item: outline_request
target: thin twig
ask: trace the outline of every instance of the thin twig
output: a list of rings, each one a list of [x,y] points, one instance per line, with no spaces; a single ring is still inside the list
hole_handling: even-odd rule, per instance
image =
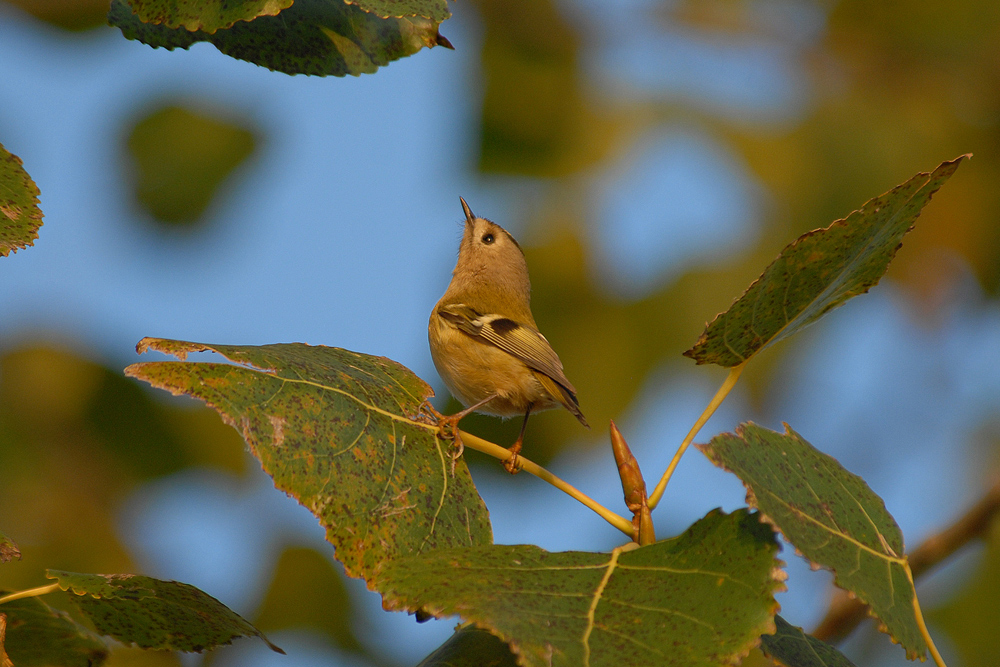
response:
[[[1000,511],[1000,484],[996,484],[969,510],[952,525],[927,539],[909,554],[908,558],[914,579],[922,575],[972,540],[984,535]],[[866,618],[868,607],[842,590],[838,590],[828,609],[826,616],[811,634],[820,639],[834,643],[844,638],[860,623]]]
[[[679,463],[682,456],[700,430],[721,404],[735,385],[747,362],[745,361],[739,365],[731,368],[725,380],[708,405],[699,417],[682,442],[669,465],[648,500],[649,509],[654,509],[659,502],[674,471]]]
[[[616,528],[631,538],[633,534],[633,525],[631,521],[613,512],[549,471],[518,454],[517,459],[519,468],[545,481],[566,493],[595,512]],[[465,446],[503,461],[511,457],[510,451],[493,443],[468,433],[461,431],[461,439]]]
[[[16,592],[0,597],[0,604],[20,599],[31,597],[40,596],[59,589],[59,582],[27,590]]]

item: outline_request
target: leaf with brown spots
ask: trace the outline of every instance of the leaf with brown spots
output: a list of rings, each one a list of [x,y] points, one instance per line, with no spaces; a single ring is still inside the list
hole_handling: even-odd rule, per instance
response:
[[[299,0],[276,16],[262,16],[252,21],[242,21],[212,32],[145,23],[133,13],[126,0],[112,0],[108,16],[108,23],[120,29],[124,37],[140,41],[155,48],[187,48],[197,42],[210,42],[226,55],[288,74],[303,74],[321,76],[355,76],[374,72],[393,61],[413,54],[426,47],[443,46],[451,48],[449,41],[438,33],[439,22],[418,16],[384,19],[340,0]]]
[[[856,667],[850,660],[831,645],[807,634],[800,627],[792,626],[779,615],[775,616],[776,632],[772,635],[761,635],[761,649],[769,656],[787,667]]]
[[[245,22],[266,16],[274,16],[293,5],[292,0],[132,0],[127,4],[142,23],[162,25],[168,28],[181,28],[190,32],[203,31],[208,34],[230,27],[237,22]]]
[[[905,648],[909,659],[924,658],[928,647],[920,631],[916,595],[900,529],[880,498],[862,479],[846,470],[833,458],[817,450],[785,424],[786,432],[781,434],[749,422],[739,425],[735,434],[725,433],[714,437],[708,445],[697,445],[714,464],[737,475],[746,487],[748,504],[759,509],[767,520],[774,524],[806,559],[833,571],[837,585],[850,591],[867,604],[883,624],[882,629]]]
[[[0,145],[0,256],[6,256],[11,252],[31,245],[38,236],[38,230],[42,223],[42,213],[39,207],[39,189],[24,169],[21,160]]]
[[[647,667],[712,667],[737,663],[759,640],[761,634],[774,631],[773,617],[778,607],[772,594],[783,589],[777,541],[771,528],[744,509],[729,515],[715,509],[677,537],[634,549],[618,548],[609,553],[564,552],[551,553],[529,545],[452,549],[387,563],[379,577],[383,584],[383,606],[390,609],[422,610],[436,616],[456,615],[492,632],[511,645],[520,665],[531,667]]]
[[[102,635],[108,635],[126,644],[133,644],[145,649],[166,649],[198,652],[231,643],[234,638],[257,636],[276,652],[284,653],[251,624],[213,597],[188,584],[129,574],[82,574],[48,569],[45,576],[56,580],[61,589],[70,593],[70,599]]]
[[[10,662],[17,667],[47,667],[53,665],[64,667],[97,667],[105,662],[109,655],[109,648],[104,639],[71,618],[67,613],[54,609],[37,597],[29,597],[6,602],[0,605],[1,616],[6,616],[6,636],[0,635],[0,641]],[[0,591],[1,597],[10,591]]]
[[[763,349],[801,330],[852,297],[866,292],[878,283],[901,244],[902,239],[933,195],[951,176],[967,154],[939,165],[932,173],[921,173],[886,193],[869,201],[859,210],[825,228],[806,233],[783,249],[778,257],[732,306],[708,325],[693,348],[683,353],[700,364],[711,363],[730,368],[741,364]]]
[[[208,345],[148,338],[138,344],[140,353],[150,348],[184,358],[190,352],[213,351],[240,365],[221,363],[153,362],[131,365],[125,373],[177,394],[187,394],[205,401],[240,432],[277,487],[295,498],[318,517],[349,576],[366,578],[371,588],[379,588],[373,577],[378,566],[388,560],[443,548],[491,544],[492,534],[487,511],[462,460],[452,463],[448,443],[438,439],[436,422],[423,415],[422,408],[434,391],[406,367],[388,359],[322,346],[282,344],[257,347]]]
[[[4,534],[0,531],[0,563],[8,562],[16,558],[21,559],[21,554],[16,544]]]
[[[446,0],[346,0],[351,4],[355,5],[367,12],[372,13],[382,18],[420,16],[440,23],[449,18],[451,14]]]

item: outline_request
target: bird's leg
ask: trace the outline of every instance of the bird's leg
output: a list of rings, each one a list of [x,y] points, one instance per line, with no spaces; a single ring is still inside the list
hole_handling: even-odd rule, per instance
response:
[[[454,468],[458,458],[464,453],[464,445],[461,440],[460,431],[458,428],[458,422],[463,418],[499,396],[496,392],[491,394],[484,399],[466,408],[459,412],[449,416],[443,415],[434,411],[439,423],[440,435],[445,439],[449,439],[453,440],[455,447],[451,455],[452,459],[452,474],[454,474]]]
[[[518,455],[522,448],[523,439],[526,427],[533,405],[529,404],[526,410],[524,420],[518,438],[508,450],[512,456],[504,462],[504,468],[511,474],[516,474],[521,469],[518,465]]]

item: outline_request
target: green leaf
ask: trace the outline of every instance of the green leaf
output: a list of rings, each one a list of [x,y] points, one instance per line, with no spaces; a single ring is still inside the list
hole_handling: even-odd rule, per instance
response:
[[[171,226],[189,225],[198,221],[212,202],[224,181],[255,151],[256,133],[231,118],[220,117],[174,105],[165,105],[143,117],[130,131],[127,138],[127,146],[131,162],[127,169],[135,189],[135,198],[156,220]]]
[[[21,160],[0,145],[0,256],[6,256],[11,252],[31,245],[38,236],[38,230],[42,223],[42,213],[39,207],[39,189],[24,169]]]
[[[749,422],[739,426],[735,435],[727,433],[716,436],[708,445],[697,445],[713,463],[736,474],[748,489],[747,504],[759,509],[807,559],[834,572],[836,584],[852,592],[870,607],[884,625],[881,629],[889,634],[905,648],[910,659],[925,656],[927,647],[919,629],[915,608],[916,596],[904,548],[902,533],[882,501],[861,478],[847,471],[833,458],[817,450],[786,425],[786,433],[780,434]]]
[[[787,246],[778,257],[732,306],[708,325],[694,347],[684,353],[699,364],[714,363],[726,367],[739,365],[764,348],[794,334],[852,297],[867,292],[884,275],[902,240],[934,193],[950,178],[966,155],[943,163],[931,173],[920,173],[888,192],[869,201],[859,210],[825,228],[806,233]]]
[[[417,667],[518,667],[518,663],[508,644],[487,630],[467,625],[461,627],[442,645],[418,664]]]
[[[437,424],[421,412],[433,390],[407,368],[388,359],[322,346],[283,344],[257,347],[208,345],[148,338],[139,343],[139,352],[152,349],[184,358],[187,353],[210,350],[244,366],[216,363],[156,362],[131,365],[125,373],[156,386],[204,400],[240,432],[277,487],[296,498],[319,518],[349,576],[364,577],[372,588],[375,568],[384,561],[440,548],[489,544],[492,540],[488,514],[463,460],[452,462],[448,443],[437,439]]]
[[[510,644],[523,665],[645,666],[652,665],[694,667],[734,663],[758,643],[761,634],[775,630],[772,619],[778,605],[772,595],[782,588],[776,540],[770,528],[744,509],[728,516],[716,509],[680,536],[635,549],[617,548],[611,554],[576,552],[550,553],[533,546],[499,546],[446,550],[386,563],[380,576],[383,583],[383,606],[388,609],[422,610],[436,616],[457,615],[494,633]]]
[[[184,29],[144,23],[131,10],[125,0],[112,0],[108,18],[110,24],[120,28],[125,38],[138,40],[155,48],[187,48],[196,42],[208,41],[229,56],[288,74],[298,74],[346,76],[373,73],[390,62],[414,54],[422,48],[440,45],[450,47],[448,41],[438,33],[438,22],[420,17],[381,19],[341,0],[299,0],[278,16],[264,16],[249,22],[240,22],[212,34],[202,31],[190,32]]]
[[[234,638],[255,636],[260,638],[275,652],[284,653],[251,624],[213,597],[188,584],[129,574],[82,574],[47,569],[46,576],[57,581],[62,590],[72,593],[70,598],[100,633],[111,636],[125,644],[134,644],[145,649],[167,649],[198,652],[231,643]]]
[[[64,612],[53,609],[36,596],[3,603],[0,607],[0,611],[7,616],[7,629],[3,645],[12,663],[17,667],[49,667],[56,665],[63,667],[96,667],[105,662],[109,654],[109,648],[103,639],[75,621]],[[10,591],[2,591],[1,596]]]
[[[0,533],[0,563],[8,562],[16,558],[21,559],[21,554],[16,544],[11,539],[1,532]]]
[[[127,4],[142,23],[162,25],[168,28],[183,28],[190,32],[199,31],[211,34],[220,29],[228,28],[237,22],[246,22],[264,16],[274,16],[293,5],[293,0],[241,0],[234,2],[223,0],[132,0]]]
[[[451,14],[447,4],[447,0],[347,0],[350,4],[355,5],[367,12],[372,13],[382,18],[405,17],[416,16],[434,20],[439,23],[449,18]]]
[[[776,633],[772,635],[761,635],[761,648],[765,653],[788,667],[855,667],[855,665],[833,646],[805,633],[800,627],[792,626],[779,615],[775,617]]]

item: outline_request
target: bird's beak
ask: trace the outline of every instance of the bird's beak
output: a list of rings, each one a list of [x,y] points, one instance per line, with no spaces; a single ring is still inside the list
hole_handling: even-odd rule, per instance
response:
[[[473,225],[475,217],[470,208],[464,199],[465,198],[459,197],[466,217],[466,221],[469,226]]]

